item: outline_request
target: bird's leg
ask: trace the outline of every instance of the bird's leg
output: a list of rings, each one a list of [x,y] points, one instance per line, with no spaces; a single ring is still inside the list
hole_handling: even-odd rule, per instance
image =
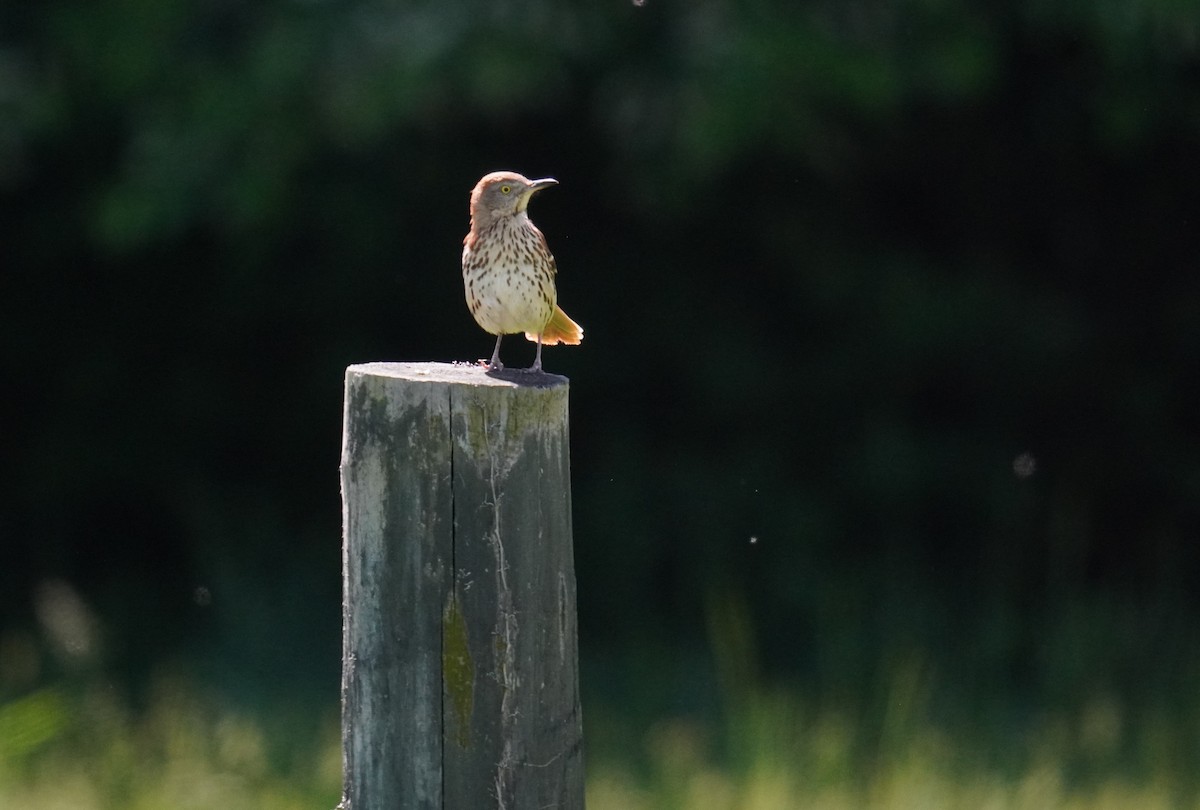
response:
[[[541,356],[542,346],[542,334],[540,331],[538,334],[537,346],[534,363],[529,370],[531,372],[542,372],[542,366]]]
[[[488,370],[502,370],[503,366],[499,357],[500,347],[503,335],[503,334],[498,335],[494,351],[488,365]]]

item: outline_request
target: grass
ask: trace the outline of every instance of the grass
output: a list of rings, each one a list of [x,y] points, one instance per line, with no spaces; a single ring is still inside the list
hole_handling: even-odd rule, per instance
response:
[[[980,740],[958,740],[931,726],[916,724],[879,745],[874,729],[833,710],[806,717],[794,696],[761,695],[732,718],[729,734],[739,750],[721,752],[720,733],[683,718],[655,723],[641,741],[642,765],[602,757],[589,769],[588,806],[593,810],[781,810],[788,808],[911,810],[978,808],[993,810],[1051,810],[1200,807],[1194,796],[1185,800],[1189,779],[1162,769],[1136,779],[1123,767],[1079,777],[1078,760],[1106,756],[1117,743],[1111,728],[1097,728],[1112,717],[1084,718],[1082,727],[1071,728],[1061,720],[1051,720],[1029,733],[1020,768],[989,765],[987,754],[976,748]]]
[[[143,711],[135,712],[103,687],[76,693],[47,688],[0,707],[0,807],[46,810],[160,810],[167,808],[206,810],[295,810],[335,806],[338,800],[341,766],[336,724],[329,721],[316,736],[298,740],[282,731],[270,736],[264,723],[254,717],[226,708],[175,680],[160,682]]]
[[[1022,732],[1016,756],[994,756],[986,727],[964,740],[939,729],[928,720],[930,690],[918,665],[897,670],[887,701],[898,708],[873,718],[846,708],[806,705],[795,692],[745,688],[715,721],[684,714],[645,722],[598,705],[585,707],[588,736],[588,807],[592,810],[748,810],[879,808],[885,810],[956,808],[1056,810],[1198,807],[1187,757],[1157,756],[1155,746],[1169,746],[1180,732],[1168,717],[1135,718],[1111,700],[1097,700],[1075,716],[1048,716]],[[99,686],[79,691],[46,688],[0,706],[0,806],[57,810],[160,810],[164,808],[290,810],[333,809],[338,799],[341,763],[336,716],[298,728],[283,708],[267,716],[231,708],[178,679],[163,679],[138,711]]]

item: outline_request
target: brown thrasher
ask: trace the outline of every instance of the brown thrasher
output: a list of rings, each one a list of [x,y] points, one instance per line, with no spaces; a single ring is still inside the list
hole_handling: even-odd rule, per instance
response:
[[[527,339],[537,343],[536,357],[530,371],[541,371],[541,345],[580,344],[584,330],[558,307],[555,280],[556,264],[544,236],[528,217],[527,206],[534,193],[558,183],[552,177],[532,181],[515,172],[493,172],[480,179],[470,195],[471,228],[464,240],[462,263],[466,302],[477,323],[486,331],[497,336],[494,352],[488,364],[488,370],[503,369],[498,353],[504,334],[524,333]]]

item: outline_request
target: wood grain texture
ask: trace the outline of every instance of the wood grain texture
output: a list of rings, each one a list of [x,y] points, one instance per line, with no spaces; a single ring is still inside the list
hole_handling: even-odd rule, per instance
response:
[[[381,808],[583,808],[583,769],[571,524],[567,379],[546,374],[488,373],[479,367],[441,364],[365,364],[347,369],[342,464],[344,525],[343,744],[345,771],[343,809],[358,810]]]

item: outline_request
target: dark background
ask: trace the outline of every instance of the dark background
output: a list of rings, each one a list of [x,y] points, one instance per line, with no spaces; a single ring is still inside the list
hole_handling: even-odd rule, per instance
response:
[[[0,6],[0,373],[4,376],[0,525],[0,699],[16,698],[42,683],[103,678],[137,700],[154,673],[169,663],[241,704],[336,712],[340,647],[340,513],[337,470],[344,366],[368,360],[473,360],[492,350],[463,303],[459,262],[469,189],[484,172],[505,168],[561,181],[530,209],[558,258],[560,303],[587,331],[581,347],[547,349],[546,368],[571,378],[576,561],[588,720],[712,710],[733,656],[759,681],[869,708],[898,661],[919,660],[930,676],[930,722],[1010,731],[1046,710],[1073,711],[1099,693],[1138,716],[1168,717],[1181,762],[1199,752],[1200,438],[1194,426],[1200,402],[1200,17],[1187,2],[1102,3],[828,2],[455,3],[78,0]],[[87,649],[70,649],[53,606],[66,602],[94,628]],[[527,366],[533,346],[509,337],[505,362]]]

